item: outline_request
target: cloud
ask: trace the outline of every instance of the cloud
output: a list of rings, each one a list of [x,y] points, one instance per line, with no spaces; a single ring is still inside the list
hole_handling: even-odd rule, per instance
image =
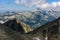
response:
[[[56,3],[58,4],[56,5],[60,6],[60,1]]]
[[[17,4],[21,4],[25,6],[31,7],[34,6],[39,5],[46,2],[46,0],[15,0],[16,5]]]
[[[60,7],[60,1],[57,2],[47,3],[46,0],[15,0],[16,5],[17,4],[21,4],[27,7],[33,7],[33,6],[37,8],[50,9],[58,7]]]
[[[20,4],[20,0],[15,0],[16,5],[17,4]]]
[[[58,2],[47,3],[39,5],[36,5],[36,7],[38,7],[46,9],[50,9],[58,7],[60,7],[60,1]]]

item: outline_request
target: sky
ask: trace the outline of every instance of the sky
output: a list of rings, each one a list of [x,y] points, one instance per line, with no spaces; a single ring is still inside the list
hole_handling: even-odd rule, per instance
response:
[[[36,9],[37,8],[48,9],[52,9],[55,8],[53,9],[58,8],[59,10],[60,6],[60,0],[0,0],[0,12],[3,11],[31,11]]]

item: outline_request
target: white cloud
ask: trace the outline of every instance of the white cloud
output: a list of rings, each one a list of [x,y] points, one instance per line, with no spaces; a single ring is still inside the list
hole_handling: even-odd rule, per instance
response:
[[[58,4],[56,5],[60,6],[60,1],[56,3]]]
[[[17,4],[21,4],[25,6],[31,7],[35,5],[35,6],[38,5],[42,4],[46,2],[46,0],[15,0],[16,5]]]
[[[46,9],[50,9],[58,7],[60,7],[60,1],[57,2],[47,3],[46,0],[16,0],[15,3],[17,4],[21,4],[25,6],[30,7],[34,6],[34,7]]]
[[[16,5],[17,4],[20,4],[20,1],[19,0],[15,0]]]
[[[40,7],[43,8],[48,8],[49,6],[49,4],[47,3],[43,4],[41,4]]]
[[[47,3],[39,5],[38,7],[48,9],[57,8],[55,7],[60,7],[60,2],[53,2],[51,3]]]

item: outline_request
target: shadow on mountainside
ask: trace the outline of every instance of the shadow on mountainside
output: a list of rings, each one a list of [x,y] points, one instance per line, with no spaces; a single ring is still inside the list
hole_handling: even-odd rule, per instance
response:
[[[7,26],[0,24],[0,40],[34,40],[33,38],[38,37],[41,39],[41,37],[42,37],[42,40],[43,40],[43,36],[42,35],[40,35],[40,33],[35,33],[35,34],[24,34],[25,33],[17,32],[17,31],[12,30],[11,28],[7,27]],[[40,37],[40,36],[42,36]]]

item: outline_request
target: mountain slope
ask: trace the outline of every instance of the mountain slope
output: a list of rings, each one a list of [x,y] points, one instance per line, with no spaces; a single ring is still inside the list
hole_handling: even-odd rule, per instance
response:
[[[35,38],[38,38],[40,39],[43,40],[44,38],[39,32],[38,33],[31,34],[30,32],[29,34],[25,34],[17,31],[15,31],[8,27],[8,26],[2,25],[0,24],[0,40],[34,40]],[[34,39],[33,39],[34,38]]]
[[[2,17],[4,18],[4,22],[8,21],[6,20],[11,20],[15,18],[20,22],[25,23],[27,25],[28,25],[34,29],[39,27],[45,24],[46,23],[56,19],[53,15],[50,14],[53,13],[45,10],[37,10],[33,12],[28,12],[30,11],[26,12],[21,12],[13,14],[15,15],[7,16]]]
[[[19,13],[15,15],[17,20],[20,22],[20,21],[30,26],[34,29],[39,27],[50,21],[54,20],[55,18],[52,16],[47,14],[46,11],[37,11],[33,12],[25,12]]]

